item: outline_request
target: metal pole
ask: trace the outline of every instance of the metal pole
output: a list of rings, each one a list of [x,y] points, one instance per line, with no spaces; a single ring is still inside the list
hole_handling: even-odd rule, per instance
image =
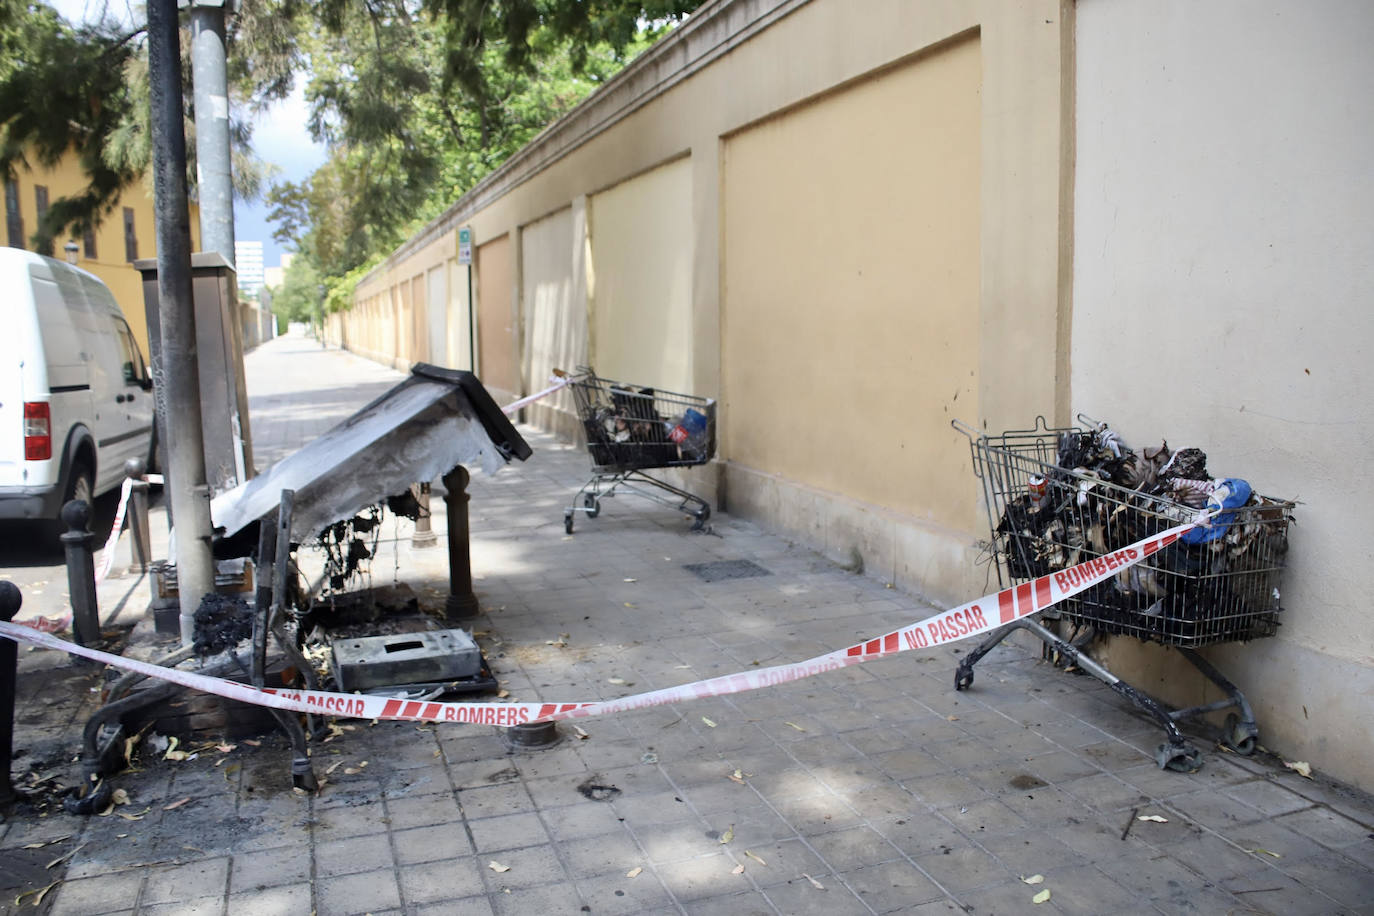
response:
[[[165,384],[158,389],[160,398],[165,398],[166,452],[170,478],[169,497],[177,521],[175,557],[179,595],[182,644],[189,645],[193,638],[194,614],[203,596],[214,591],[209,501],[202,436],[202,423],[191,270],[191,244],[185,175],[186,161],[176,0],[152,0],[147,5],[149,53],[150,105],[156,215],[160,333]]]
[[[450,574],[450,592],[445,604],[445,617],[452,619],[465,618],[477,615],[479,604],[473,591],[469,543],[469,521],[468,504],[470,497],[466,490],[470,474],[460,464],[442,478],[446,491],[445,496]]]
[[[193,0],[190,11],[192,72],[195,115],[197,167],[202,250],[219,252],[231,267],[236,265],[225,38],[225,10],[223,0]]]
[[[16,694],[17,643],[11,639],[0,637],[0,804],[8,804],[17,798],[11,780],[12,747],[13,739],[13,717]],[[22,605],[22,593],[12,582],[0,580],[0,620],[7,622],[11,621]]]
[[[429,548],[437,545],[437,535],[433,532],[431,522],[431,486],[429,482],[423,482],[416,486],[416,497],[419,507],[419,511],[412,539],[412,548]]]
[[[127,519],[132,541],[132,558],[139,571],[146,573],[152,561],[150,541],[148,505],[148,483],[145,478],[146,472],[146,462],[140,458],[132,458],[125,461],[125,474],[131,481],[131,488]]]
[[[96,537],[88,529],[91,512],[89,504],[82,500],[73,500],[65,503],[59,515],[69,530],[60,536],[65,552],[69,594],[73,615],[73,633],[77,645],[89,647],[97,645],[100,638],[100,624],[93,558],[93,543]]]

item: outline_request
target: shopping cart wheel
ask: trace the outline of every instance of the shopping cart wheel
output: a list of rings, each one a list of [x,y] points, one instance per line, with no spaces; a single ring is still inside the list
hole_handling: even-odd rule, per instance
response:
[[[960,665],[956,670],[955,685],[956,691],[961,691],[966,689],[971,686],[974,680],[974,672],[971,666]]]
[[[1202,765],[1202,756],[1198,750],[1187,744],[1174,745],[1168,744],[1160,744],[1156,750],[1155,758],[1160,768],[1172,771],[1190,773],[1199,770]]]
[[[565,530],[567,534],[572,535],[574,527],[573,514],[572,510],[565,510]]]
[[[588,518],[595,518],[599,515],[600,507],[599,501],[595,495],[591,493],[586,493],[583,498],[583,505],[586,511]]]
[[[694,514],[695,522],[694,520],[693,530],[702,530],[711,514],[710,506],[703,504],[699,510]]]
[[[1241,723],[1238,715],[1232,713],[1227,715],[1223,729],[1222,743],[1240,756],[1251,756],[1255,751],[1257,744],[1257,730],[1253,724],[1246,725]]]

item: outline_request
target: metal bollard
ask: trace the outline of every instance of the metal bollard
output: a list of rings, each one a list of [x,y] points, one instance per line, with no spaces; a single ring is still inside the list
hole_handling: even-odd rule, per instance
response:
[[[125,462],[125,474],[132,481],[127,516],[127,522],[132,541],[132,554],[133,562],[139,572],[147,572],[152,560],[149,532],[148,493],[149,484],[146,480],[146,462],[140,458],[132,458]]]
[[[412,548],[429,548],[437,545],[437,535],[432,531],[430,510],[431,494],[431,486],[429,482],[424,482],[417,485],[416,497],[419,507],[419,513],[412,538]]]
[[[466,490],[470,475],[463,466],[459,465],[442,477],[442,481],[446,489],[445,502],[446,506],[450,577],[450,592],[445,604],[445,618],[454,619],[472,617],[478,613],[479,603],[473,591],[469,542],[469,520],[468,505],[470,497]]]
[[[73,613],[73,631],[76,643],[82,646],[94,646],[100,639],[99,617],[93,557],[93,543],[96,536],[88,531],[91,507],[83,500],[71,500],[63,506],[60,516],[70,530],[59,537],[65,548],[70,600]]]
[[[14,732],[13,719],[16,690],[17,643],[11,639],[0,637],[0,804],[8,804],[17,798],[11,780],[12,745]],[[11,621],[22,605],[22,593],[12,582],[0,580],[0,620]]]

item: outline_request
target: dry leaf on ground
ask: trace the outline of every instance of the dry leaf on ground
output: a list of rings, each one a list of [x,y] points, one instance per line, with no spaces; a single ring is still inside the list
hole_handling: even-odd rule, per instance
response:
[[[742,864],[737,864],[731,871],[731,873],[737,875],[742,874],[745,870],[745,866]]]
[[[748,850],[745,850],[745,855],[757,861],[761,865],[767,866],[767,864],[765,860],[756,854]]]
[[[626,878],[633,878],[638,876],[643,871],[642,867],[636,866],[626,873]]]
[[[709,727],[713,728],[717,727],[717,723],[712,720],[708,717],[702,716],[702,722]]]
[[[1037,904],[1042,904],[1049,901],[1051,898],[1051,891],[1047,888],[1034,895],[1032,898],[1032,903]]]
[[[826,890],[825,886],[816,879],[808,874],[803,873],[802,877],[806,878],[814,888],[821,890]]]
[[[163,811],[169,811],[174,810],[190,802],[191,798],[189,796],[181,798],[177,801],[164,806]]]
[[[509,871],[510,867],[497,862],[494,860],[489,863],[488,867],[493,871],[499,873],[503,873]]]
[[[734,836],[733,824],[721,835],[719,842],[722,844],[727,844],[733,840]]]
[[[1286,767],[1296,772],[1305,778],[1312,779],[1310,763],[1302,761],[1296,761],[1292,762],[1284,761]]]
[[[1043,875],[1038,874],[1028,877],[1022,877],[1021,880],[1028,885],[1034,885],[1043,883],[1045,879]]]
[[[1158,815],[1139,815],[1137,818],[1138,821],[1159,823],[1168,823],[1168,819]]]

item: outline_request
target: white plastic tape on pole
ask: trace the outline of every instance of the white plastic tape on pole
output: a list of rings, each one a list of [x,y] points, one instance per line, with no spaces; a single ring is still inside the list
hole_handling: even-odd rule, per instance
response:
[[[543,398],[557,391],[571,383],[572,379],[566,376],[560,377],[556,376],[550,380],[555,383],[535,394],[527,396],[502,407],[503,413],[510,415],[527,405]]]
[[[103,663],[244,702],[291,711],[356,718],[435,722],[456,722],[508,726],[531,722],[586,717],[747,691],[797,680],[828,671],[915,649],[926,649],[979,635],[1038,612],[1110,578],[1177,541],[1181,535],[1203,521],[1203,515],[1195,522],[1181,525],[1111,553],[972,601],[879,637],[797,663],[751,670],[606,701],[557,703],[442,703],[318,691],[250,687],[231,681],[158,666],[75,645],[20,624],[0,623],[0,636],[89,658]]]

